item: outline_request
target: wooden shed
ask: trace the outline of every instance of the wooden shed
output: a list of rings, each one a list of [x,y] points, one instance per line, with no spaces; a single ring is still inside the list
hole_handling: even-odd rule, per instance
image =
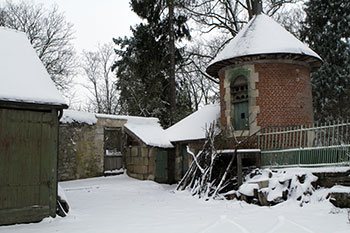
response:
[[[57,173],[58,120],[63,108],[68,107],[56,88],[50,77],[24,33],[0,27],[0,225],[41,221],[45,217],[56,215]]]

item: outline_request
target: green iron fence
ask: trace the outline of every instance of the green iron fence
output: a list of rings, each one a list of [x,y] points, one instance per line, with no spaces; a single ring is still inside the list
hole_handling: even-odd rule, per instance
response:
[[[325,124],[315,125],[294,126],[284,127],[271,127],[265,128],[257,135],[258,139],[258,147],[261,151],[262,166],[275,167],[300,166],[322,166],[332,164],[350,164],[350,121],[338,121]]]

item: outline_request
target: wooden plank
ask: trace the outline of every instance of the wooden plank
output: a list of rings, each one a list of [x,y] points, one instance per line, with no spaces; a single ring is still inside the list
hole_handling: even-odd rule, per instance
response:
[[[241,153],[237,153],[237,172],[238,186],[240,186],[241,185],[243,181],[242,180],[242,162]]]
[[[52,215],[55,216],[56,208],[56,171],[57,139],[57,129],[58,125],[57,112],[46,112],[23,110],[17,109],[15,110],[7,109],[1,111],[1,117],[0,121],[1,129],[0,143],[4,137],[10,140],[6,158],[1,152],[0,164],[5,164],[8,168],[1,181],[0,196],[1,200],[0,210],[7,212],[7,219],[16,219],[13,223],[42,220],[42,216],[48,216],[48,211],[39,212],[44,209],[37,208],[33,214],[30,206],[50,206]],[[51,174],[51,184],[47,179],[41,179],[46,170]],[[48,128],[48,132],[43,137],[42,123],[46,124]],[[56,125],[48,119],[44,120],[44,116],[48,116],[52,119],[56,119]],[[50,189],[51,191],[51,196],[48,195]],[[48,187],[49,182],[52,187]],[[50,148],[46,151],[45,147]],[[3,117],[5,112],[7,116]],[[43,162],[43,161],[50,161],[47,163]],[[50,132],[55,128],[54,132]],[[32,215],[32,218],[28,217]]]
[[[49,207],[47,206],[30,206],[28,207],[19,208],[7,209],[0,209],[0,225],[5,225],[19,223],[23,223],[38,222],[42,220],[44,218],[48,216],[49,211]]]

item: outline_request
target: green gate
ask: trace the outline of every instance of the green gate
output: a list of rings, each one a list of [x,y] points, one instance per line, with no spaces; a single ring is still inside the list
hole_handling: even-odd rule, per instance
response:
[[[0,225],[18,223],[39,221],[48,216],[55,216],[56,210],[56,202],[57,184],[56,180],[57,158],[57,139],[58,119],[56,110],[48,111],[37,111],[6,109],[0,108]]]
[[[294,126],[276,127],[270,127],[264,128],[258,135],[258,147],[261,151],[262,166],[273,167],[300,166],[314,166],[343,165],[350,165],[350,121],[337,122],[330,122],[325,124],[315,125]]]
[[[189,153],[187,151],[187,145],[183,145],[182,148],[182,156],[183,154],[182,163],[182,175],[183,177],[189,168]]]
[[[168,155],[167,151],[162,150],[158,150],[156,154],[156,175],[155,179],[157,182],[164,183],[168,182]]]
[[[248,101],[244,101],[244,102],[235,103],[234,106],[234,126],[235,130],[243,130],[248,129],[248,113],[249,115],[248,106]]]

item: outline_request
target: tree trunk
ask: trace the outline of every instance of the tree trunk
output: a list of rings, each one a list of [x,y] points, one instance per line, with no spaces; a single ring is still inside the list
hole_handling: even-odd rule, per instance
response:
[[[175,79],[175,50],[174,19],[174,7],[173,0],[167,0],[169,13],[169,51],[170,59],[169,76],[170,80],[169,85],[169,98],[171,115],[170,118],[170,123],[171,125],[175,123],[176,106],[175,87],[176,86]]]

